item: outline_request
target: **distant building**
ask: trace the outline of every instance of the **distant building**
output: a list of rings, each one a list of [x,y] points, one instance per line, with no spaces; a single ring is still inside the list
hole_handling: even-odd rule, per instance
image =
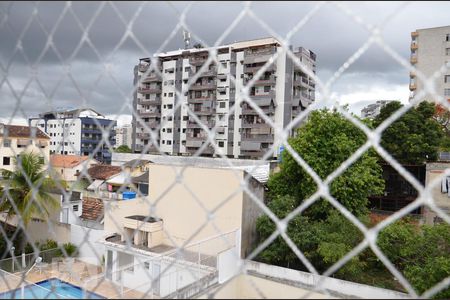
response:
[[[128,146],[131,150],[132,146],[132,126],[131,124],[127,124],[125,125],[117,128],[116,133],[116,142],[115,146],[118,147],[124,145]]]
[[[374,103],[370,104],[362,109],[361,112],[361,117],[364,118],[373,118],[380,114],[381,109],[387,105],[388,103],[394,101],[392,100],[379,100]]]
[[[450,26],[420,29],[411,33],[411,54],[410,61],[413,66],[428,79],[433,76],[440,69],[444,66],[450,67]],[[447,70],[434,80],[436,93],[445,99],[450,100],[450,72],[448,68]],[[424,90],[424,84],[417,76],[416,72],[410,72],[410,99]],[[426,92],[420,100],[435,101],[434,96]]]
[[[279,127],[284,128],[301,112],[315,100],[315,81],[310,74],[316,71],[316,53],[302,47],[290,49],[306,68],[300,69],[286,53],[278,40],[274,38],[263,38],[247,41],[242,41],[216,47],[218,63],[212,62],[205,66],[209,53],[207,48],[196,48],[172,51],[155,55],[156,63],[152,66],[150,58],[141,58],[135,69],[135,82],[138,86],[134,101],[135,110],[139,119],[133,116],[133,127],[134,135],[133,148],[134,152],[175,155],[193,155],[214,156],[223,155],[232,158],[261,158],[277,140],[277,134],[272,126],[266,123],[256,110],[244,101],[233,111],[229,110],[237,103],[239,93],[252,79],[262,67],[274,56],[274,61],[249,89],[249,98]],[[184,102],[208,130],[215,128],[214,142],[219,149],[215,149],[208,141],[207,134],[185,108],[175,109],[178,102]],[[189,81],[198,74],[197,80],[188,87]],[[187,91],[178,99],[176,91]],[[155,131],[156,136],[153,140],[149,129]],[[277,157],[279,153],[277,148],[272,155]],[[205,142],[208,145],[199,150]],[[296,132],[294,127],[290,133]]]
[[[50,137],[50,153],[54,154],[91,156],[101,162],[109,163],[111,160],[111,154],[109,145],[104,141],[107,140],[111,146],[115,146],[115,133],[116,121],[108,119],[99,113],[91,109],[75,109],[71,110],[58,110],[42,113],[37,117],[29,119],[30,125],[38,127],[47,133]],[[108,132],[109,136],[103,136],[104,131]]]
[[[34,127],[0,124],[0,168],[12,171],[15,171],[15,166],[14,159],[23,152],[32,152],[44,158],[44,163],[48,163],[50,154],[50,145],[49,147],[50,138],[48,135],[38,128]]]
[[[50,165],[54,170],[63,180],[71,182],[77,181],[79,176],[83,171],[87,172],[88,169],[94,165],[99,163],[97,160],[89,158],[89,156],[66,155],[54,154],[50,156]]]

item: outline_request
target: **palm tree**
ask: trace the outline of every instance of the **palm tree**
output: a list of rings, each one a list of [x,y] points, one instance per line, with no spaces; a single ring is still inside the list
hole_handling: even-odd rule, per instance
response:
[[[22,220],[24,225],[22,230],[25,231],[30,221],[35,217],[40,217],[45,220],[49,218],[50,214],[60,207],[60,201],[52,196],[51,192],[60,187],[66,188],[66,185],[64,181],[53,179],[45,169],[45,164],[42,158],[37,154],[30,152],[24,152],[15,159],[15,170],[13,171],[2,169],[0,171],[2,175],[0,190],[0,212],[6,213],[8,218],[16,214]],[[22,234],[20,250],[24,251],[26,243],[24,235]]]

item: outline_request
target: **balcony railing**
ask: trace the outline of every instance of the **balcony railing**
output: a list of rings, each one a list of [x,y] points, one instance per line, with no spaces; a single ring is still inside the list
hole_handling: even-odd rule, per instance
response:
[[[161,98],[157,97],[159,98],[151,99],[140,99],[138,100],[138,104],[143,105],[160,105],[161,103]]]
[[[202,128],[200,124],[194,121],[188,121],[187,126],[187,128]],[[215,122],[212,120],[205,122],[201,122],[203,125],[209,128],[213,128],[215,126]]]
[[[149,111],[139,110],[139,115],[142,117],[156,117],[161,116],[161,112],[159,111]]]
[[[195,95],[192,96],[192,98],[188,98],[188,103],[203,103],[207,101],[212,101],[216,100],[216,96],[217,95],[213,94],[205,97],[195,97]]]
[[[243,127],[241,128],[270,128],[272,127],[268,124],[264,123],[251,123],[243,122],[241,126]]]
[[[242,110],[242,114],[247,115],[258,115],[260,114],[253,109],[254,108],[248,107],[243,107]],[[272,107],[268,107],[270,108],[261,108],[261,109],[266,115],[270,115],[275,113],[275,109]]]
[[[138,88],[138,92],[141,93],[146,94],[161,93],[161,87],[154,87],[152,88]]]
[[[195,110],[191,110],[197,115],[208,115],[213,114],[217,111],[216,110],[215,108],[203,108],[205,109]]]
[[[420,34],[416,31],[415,32],[411,32],[411,37],[416,37]]]
[[[253,86],[273,85],[276,84],[276,80],[274,76],[270,76],[269,78],[261,78],[257,80],[253,83]],[[251,78],[248,78],[244,79],[244,84],[246,84],[252,80]]]
[[[265,65],[261,65],[259,66],[244,66],[243,70],[245,74],[246,73],[255,73]],[[274,62],[273,64],[269,66],[264,70],[267,72],[277,71],[276,70],[276,65]]]
[[[195,84],[191,85],[189,89],[192,90],[215,90],[217,85],[216,86],[216,82],[212,82],[214,83],[200,84]]]
[[[162,79],[160,75],[155,73],[151,74],[150,74],[141,81],[144,82],[158,82],[162,81]]]
[[[417,60],[417,56],[413,55],[415,56],[411,56],[410,61],[413,65],[414,64],[417,63],[418,59]]]
[[[411,45],[411,50],[417,50],[418,48],[418,43],[416,42],[412,42]]]
[[[414,83],[410,83],[409,87],[410,91],[416,90],[416,84]]]
[[[146,72],[148,70],[149,66],[148,64],[140,64],[139,67],[139,71],[142,72]]]
[[[137,138],[144,139],[148,139],[150,138],[150,134],[148,133],[138,133],[136,134]]]
[[[216,68],[212,68],[212,69],[207,70],[198,74],[198,78],[207,77],[211,77],[216,76],[217,72],[217,70]],[[197,73],[191,70],[189,72],[189,76],[192,77],[195,75],[197,75],[198,71]]]
[[[206,63],[207,58],[201,57],[190,57],[189,60],[189,64],[194,65],[202,65],[205,61]]]
[[[263,134],[259,135],[258,134],[255,134],[251,135],[242,135],[241,140],[244,141],[263,142],[273,142],[274,140],[274,136],[272,135]]]

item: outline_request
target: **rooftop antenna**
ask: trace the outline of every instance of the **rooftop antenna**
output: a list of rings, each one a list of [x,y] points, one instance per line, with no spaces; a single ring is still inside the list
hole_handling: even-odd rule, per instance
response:
[[[183,36],[185,45],[185,49],[188,49],[189,45],[190,45],[191,35],[189,31],[185,30],[183,30]]]

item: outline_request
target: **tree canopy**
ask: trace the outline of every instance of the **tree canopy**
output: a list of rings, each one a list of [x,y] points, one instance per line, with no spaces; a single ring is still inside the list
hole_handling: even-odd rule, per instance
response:
[[[417,106],[410,109],[394,122],[382,133],[381,140],[381,144],[385,150],[391,154],[395,159],[402,163],[417,164],[421,164],[427,161],[432,161],[437,159],[438,151],[444,140],[444,132],[441,126],[435,117],[436,109],[434,104],[424,101]],[[394,101],[389,103],[381,109],[380,113],[374,120],[373,124],[377,127],[397,110],[403,106],[400,102]]]
[[[117,153],[132,153],[132,150],[126,145],[122,145],[118,147],[114,150]]]

